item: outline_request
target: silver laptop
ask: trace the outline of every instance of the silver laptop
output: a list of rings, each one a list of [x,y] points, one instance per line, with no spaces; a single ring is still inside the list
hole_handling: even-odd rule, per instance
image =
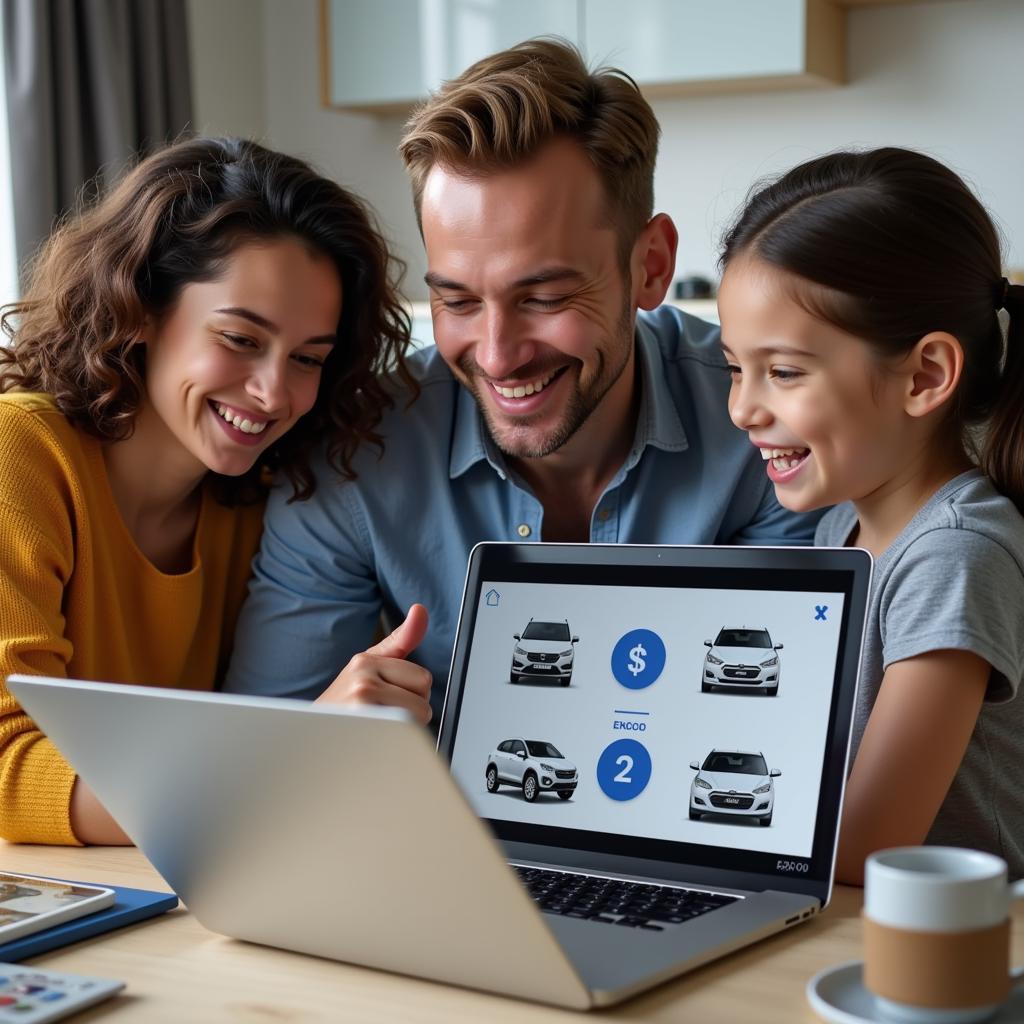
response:
[[[8,686],[205,927],[240,939],[578,1009],[610,1004],[815,915],[829,900],[871,558],[857,550],[484,544],[471,556],[437,755],[428,734],[398,711],[320,707],[302,702],[15,676]]]

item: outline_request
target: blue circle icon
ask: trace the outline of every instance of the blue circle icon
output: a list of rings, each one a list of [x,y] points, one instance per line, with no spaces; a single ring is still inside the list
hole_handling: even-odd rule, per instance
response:
[[[622,685],[630,689],[637,690],[648,687],[656,681],[664,669],[666,654],[664,643],[655,632],[645,629],[635,629],[622,636],[612,652],[611,667],[616,680]]]
[[[626,801],[637,797],[646,787],[651,776],[652,764],[649,753],[641,743],[632,739],[622,739],[611,743],[602,753],[597,764],[597,779],[601,789],[610,798],[617,801]]]

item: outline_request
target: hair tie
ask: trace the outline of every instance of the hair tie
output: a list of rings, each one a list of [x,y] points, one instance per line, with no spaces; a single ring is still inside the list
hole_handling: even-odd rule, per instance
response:
[[[998,290],[998,297],[996,301],[996,309],[1009,311],[1016,310],[1020,312],[1024,307],[1024,285],[1011,283],[1006,277],[1000,279]]]
[[[1008,279],[1002,278],[1000,284],[1001,290],[997,308],[1019,315],[1024,309],[1024,285],[1011,283]]]

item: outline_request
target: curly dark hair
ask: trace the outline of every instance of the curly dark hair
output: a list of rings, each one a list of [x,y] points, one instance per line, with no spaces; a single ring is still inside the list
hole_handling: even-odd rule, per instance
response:
[[[100,439],[115,441],[130,436],[143,393],[144,345],[137,344],[146,318],[159,317],[172,308],[186,284],[216,279],[237,247],[256,240],[295,237],[332,260],[340,274],[344,299],[336,344],[325,363],[315,405],[241,477],[216,477],[219,498],[232,505],[261,497],[270,474],[280,470],[293,486],[292,500],[308,499],[316,485],[310,462],[313,448],[325,441],[329,462],[345,479],[355,477],[351,459],[362,442],[384,447],[376,428],[384,411],[394,404],[394,391],[381,376],[394,371],[414,397],[418,391],[405,363],[412,324],[396,290],[405,266],[390,254],[372,213],[363,202],[301,161],[246,140],[211,138],[177,142],[144,159],[103,199],[64,220],[35,258],[24,298],[3,308],[0,324],[11,345],[0,349],[0,393],[15,389],[47,392],[70,421]]]

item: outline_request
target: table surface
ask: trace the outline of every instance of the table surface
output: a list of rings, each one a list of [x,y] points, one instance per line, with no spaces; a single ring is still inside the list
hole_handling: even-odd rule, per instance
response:
[[[75,1021],[161,1022],[279,1022],[394,1021],[438,1024],[454,1020],[499,1022],[581,1021],[578,1013],[380,972],[233,940],[205,930],[183,907],[169,914],[33,958],[27,962],[44,968],[123,979],[128,987],[122,995],[77,1017]],[[860,957],[860,889],[837,886],[832,903],[820,917],[736,953],[620,1005],[592,1015],[594,1019],[661,1022],[747,1022],[790,1024],[816,1021],[804,997],[805,984],[820,968]],[[146,859],[134,848],[16,846],[0,842],[0,870],[160,890],[168,888]],[[1024,960],[1024,906],[1018,901],[1013,919],[1015,961]]]

